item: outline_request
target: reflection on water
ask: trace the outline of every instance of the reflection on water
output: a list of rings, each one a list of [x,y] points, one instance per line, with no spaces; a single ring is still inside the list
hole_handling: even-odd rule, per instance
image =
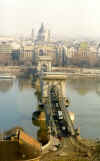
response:
[[[37,132],[38,127],[34,126],[33,127],[32,120],[32,112],[36,110],[37,108],[37,98],[34,93],[36,91],[32,88],[31,83],[31,82],[27,80],[14,80],[10,79],[12,80],[0,80],[0,131],[4,131],[9,129],[13,127],[18,125],[23,127],[25,131],[36,138]],[[6,93],[2,93],[2,91],[6,91]]]
[[[0,79],[0,92],[4,93],[8,91],[12,88],[13,84],[13,80],[11,79]]]
[[[68,86],[72,89],[76,91],[81,95],[85,95],[90,92],[96,92],[98,96],[99,94],[100,96],[100,80],[96,79],[98,80],[92,79],[88,79],[83,78],[79,79],[73,80],[74,79],[68,80]]]
[[[48,134],[46,132],[46,126],[44,123],[36,122],[32,122],[32,113],[37,110],[37,98],[35,94],[35,89],[32,88],[31,81],[29,80],[0,80],[0,131],[2,132],[11,128],[15,126],[22,126],[26,132],[33,136],[39,140],[41,140],[44,138],[49,139],[44,135]],[[81,134],[81,136],[93,138],[100,137],[100,80],[96,80],[90,79],[92,80],[86,79],[79,79],[75,80],[67,80],[66,92],[66,96],[68,96],[71,100],[71,104],[69,108],[69,110],[75,112],[76,118],[75,126],[80,126]]]
[[[67,80],[67,83],[66,96],[68,96],[71,102],[69,109],[71,109],[71,111],[75,112],[76,118],[76,123],[75,121],[76,126],[80,126],[81,134],[81,136],[92,138],[96,138],[99,137],[100,139],[100,80],[86,79],[78,79],[76,80]]]
[[[25,81],[25,79],[21,79],[20,78],[19,83],[18,85],[20,90],[22,91],[26,89],[32,89],[32,80],[28,79],[30,80],[26,79]]]

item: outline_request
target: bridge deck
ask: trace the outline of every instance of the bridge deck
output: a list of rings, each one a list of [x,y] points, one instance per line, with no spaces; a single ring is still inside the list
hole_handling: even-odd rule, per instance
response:
[[[61,93],[61,91],[57,91],[59,90],[53,88],[52,90],[50,89],[49,88],[48,97],[48,103],[47,107],[48,105],[49,115],[49,124],[51,128],[51,131],[52,135],[59,136],[63,136],[72,135],[74,136],[76,132],[75,131],[73,124],[68,111],[69,110],[65,109],[64,101],[63,96],[59,93]]]

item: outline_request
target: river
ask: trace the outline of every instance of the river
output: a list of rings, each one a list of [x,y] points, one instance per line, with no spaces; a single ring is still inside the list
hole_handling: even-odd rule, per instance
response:
[[[88,138],[100,138],[100,80],[90,79],[80,78],[82,79],[78,79],[74,80],[75,79],[69,80],[67,81],[66,90],[66,95],[69,99],[71,103],[70,104],[69,110],[73,111],[75,114],[75,125],[76,127],[80,127],[80,130],[81,136]]]
[[[35,89],[33,89],[31,83],[32,85],[31,80],[15,80],[11,79],[7,80],[2,80],[1,78],[0,83],[0,131],[3,132],[6,130],[8,130],[16,126],[20,126],[24,128],[24,130],[34,137],[36,138],[37,136],[37,131],[38,127],[33,125],[32,122],[32,112],[36,110],[37,108],[37,98],[35,94]]]
[[[32,112],[36,110],[37,108],[37,98],[35,94],[35,89],[33,89],[31,84],[31,80],[0,80],[0,131],[2,132],[16,126],[20,126],[24,128],[25,131],[34,137],[37,138],[37,131],[39,131],[39,127],[33,124],[32,121]],[[69,98],[70,102],[70,106],[71,107],[67,108],[75,113],[75,127],[80,127],[81,135],[81,136],[89,138],[99,138],[100,136],[100,80],[86,79],[78,79],[74,80],[72,79],[68,79],[66,85],[66,96]]]

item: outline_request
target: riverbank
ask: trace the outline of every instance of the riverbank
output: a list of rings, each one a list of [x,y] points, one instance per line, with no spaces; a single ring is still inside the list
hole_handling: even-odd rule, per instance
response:
[[[66,73],[69,77],[73,75],[73,76],[77,77],[81,76],[79,77],[99,77],[100,79],[100,68],[81,68],[74,66],[72,67],[69,66],[65,67],[52,67],[52,71],[55,72],[62,72]],[[15,76],[20,77],[28,78],[36,73],[37,66],[0,66],[0,73],[9,73],[13,75],[17,75]]]
[[[40,161],[100,161],[100,142],[96,142],[95,140],[91,140],[82,138],[79,140],[76,139],[72,137],[67,137],[69,138],[63,138],[61,141],[62,147],[61,147],[55,152],[50,152],[50,151],[46,154],[45,154],[42,156]]]
[[[0,160],[15,161],[53,161],[100,161],[100,140],[92,140],[84,138],[79,136],[78,137],[72,136],[74,137],[70,136],[69,137],[63,138],[59,140],[60,142],[60,146],[58,147],[55,146],[53,142],[53,146],[51,143],[51,148],[48,144],[44,146],[48,146],[47,150],[44,153],[44,149],[40,154],[35,151],[35,148],[33,151],[33,147],[32,147],[27,144],[19,144],[17,140],[7,141],[0,141]],[[15,128],[10,131],[6,132],[12,134],[16,129],[17,128]],[[56,151],[55,149],[56,147]]]
[[[64,72],[67,76],[68,78],[72,77],[71,78],[73,77],[74,79],[77,78],[86,78],[84,77],[91,78],[95,78],[100,79],[100,68],[86,68],[72,67],[54,67],[53,66],[52,71],[57,72]]]
[[[66,73],[67,78],[72,79],[85,79],[83,78],[88,79],[86,78],[91,79],[100,79],[100,75],[98,74],[94,74],[80,73]]]

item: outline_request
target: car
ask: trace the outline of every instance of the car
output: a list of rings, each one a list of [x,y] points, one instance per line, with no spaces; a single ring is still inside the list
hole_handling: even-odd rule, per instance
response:
[[[58,119],[61,120],[63,119],[63,116],[62,111],[58,111]]]
[[[65,131],[66,129],[66,127],[64,126],[62,126],[62,130]]]

